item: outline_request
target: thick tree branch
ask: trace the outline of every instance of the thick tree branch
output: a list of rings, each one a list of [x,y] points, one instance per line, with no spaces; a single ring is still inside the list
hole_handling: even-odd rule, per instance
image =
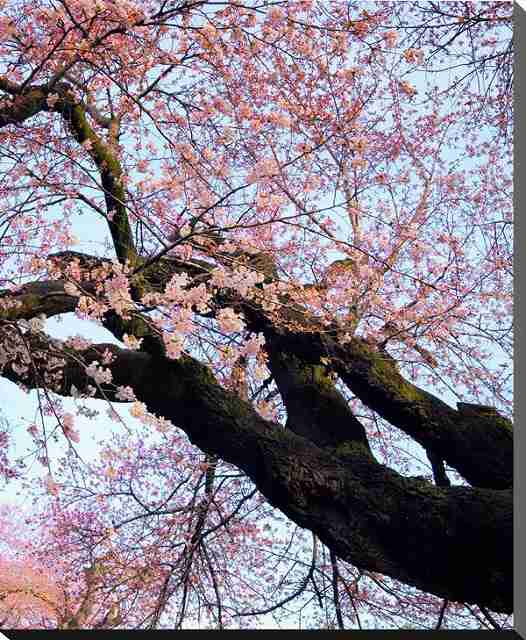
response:
[[[245,305],[245,311],[251,330],[263,332],[267,342],[270,359],[270,365],[288,409],[295,415],[297,424],[308,424],[309,416],[315,419],[327,398],[327,388],[320,384],[320,360],[330,358],[331,365],[348,387],[366,405],[421,444],[434,461],[445,460],[460,473],[473,486],[500,489],[511,487],[513,479],[513,439],[511,422],[493,410],[473,410],[472,405],[459,404],[457,412],[438,398],[409,382],[400,374],[396,361],[384,350],[356,336],[344,345],[338,343],[337,336],[316,331],[316,323],[309,320],[304,311],[296,305],[286,307],[285,313],[287,317],[306,325],[310,331],[295,333],[270,321],[260,309]],[[327,440],[334,440],[335,432],[341,432],[341,399],[332,398],[333,412],[327,414],[319,425]],[[312,381],[318,378],[316,401],[304,387],[307,371]],[[333,388],[331,393],[334,397],[338,392]],[[441,475],[441,481],[444,485],[446,481]]]
[[[71,354],[56,392],[68,395],[72,384],[81,390],[88,381],[78,358],[89,362],[100,359],[103,350],[110,350],[116,358],[110,367],[115,385],[130,385],[152,413],[166,417],[184,430],[197,446],[235,465],[248,474],[267,499],[300,526],[310,529],[337,555],[363,569],[380,572],[451,600],[474,602],[498,611],[512,611],[512,492],[460,487],[438,488],[424,481],[404,478],[375,461],[360,448],[345,448],[340,454],[320,448],[303,438],[261,418],[250,405],[222,388],[204,365],[186,356],[174,361],[120,349],[112,345],[104,344]],[[40,386],[41,373],[31,368],[20,374],[7,363],[2,374],[14,382],[31,387]],[[57,351],[42,334],[25,333],[29,350],[35,354],[48,348]],[[108,397],[112,397],[112,390],[107,386]]]
[[[280,338],[274,338],[276,346],[284,352],[294,354],[308,362],[318,362],[321,357],[329,358],[332,366],[352,392],[373,410],[452,466],[473,486],[500,489],[511,487],[513,478],[513,435],[511,422],[494,411],[471,412],[453,409],[432,394],[410,383],[400,374],[395,360],[385,352],[357,337],[342,345],[328,335],[279,331]],[[267,323],[266,333],[277,331]]]
[[[64,291],[64,280],[50,280],[48,281],[37,281],[25,284],[15,291],[9,290],[0,290],[0,319],[14,321],[23,319],[27,320],[40,314],[50,317],[60,314],[74,311],[78,302],[78,297],[67,295]]]
[[[271,341],[267,342],[268,364],[287,410],[287,428],[322,447],[335,447],[354,444],[362,445],[369,452],[369,446],[364,427],[353,415],[346,400],[336,388],[324,365],[312,365],[300,360],[296,356],[275,350]]]
[[[361,446],[364,452],[370,452],[365,429],[352,413],[346,400],[337,389],[334,380],[323,364],[314,364],[282,350],[281,345],[276,342],[277,333],[268,329],[265,334],[269,368],[275,381],[287,411],[287,428],[322,447]],[[250,257],[250,265],[264,275],[267,284],[278,279],[278,271],[273,255],[264,253]],[[291,321],[302,320],[304,316],[303,308],[283,294],[280,299],[283,307],[283,320]],[[251,326],[254,310],[245,308],[245,314]]]
[[[99,170],[106,203],[108,224],[119,262],[132,261],[137,257],[126,207],[126,196],[124,187],[122,167],[115,153],[90,126],[86,116],[87,108],[77,100],[67,83],[54,83],[51,88],[47,85],[22,87],[8,80],[4,77],[0,77],[0,89],[13,97],[0,104],[0,128],[9,125],[19,125],[40,112],[55,112],[60,114],[64,119],[76,141],[84,147]]]
[[[278,327],[252,303],[243,307],[252,331],[262,331],[270,348],[270,364],[278,370],[283,369],[283,358],[295,357],[306,372],[308,366],[319,367],[321,358],[330,359],[331,366],[353,393],[378,414],[421,444],[426,450],[455,469],[473,486],[500,489],[511,487],[513,475],[513,436],[511,423],[496,412],[472,412],[460,405],[462,410],[454,410],[437,397],[409,382],[400,374],[396,362],[384,351],[357,337],[343,345],[338,343],[336,335],[317,331],[301,333]],[[161,290],[174,273],[187,270],[192,276],[208,277],[209,271],[206,266],[194,262],[188,265],[178,260],[163,259],[155,271],[152,265],[146,272],[140,271],[140,283],[135,283],[137,290]],[[290,375],[287,389],[282,376],[282,396],[302,411],[301,403],[292,400],[293,386]],[[71,252],[59,254],[62,261],[84,255]],[[31,317],[39,312],[24,308],[26,315],[16,317]],[[87,256],[83,258],[102,264],[102,259]],[[314,380],[317,374],[313,368],[310,374]],[[223,299],[228,303],[229,297],[226,291]],[[31,304],[41,304],[37,297]],[[240,300],[229,300],[239,305]]]
[[[293,355],[287,355],[273,348],[272,335],[267,345],[269,364],[287,409],[288,419],[287,427],[318,445],[334,447],[348,443],[360,443],[369,448],[364,428],[351,412],[347,402],[337,390],[324,365],[312,365],[300,360]],[[34,282],[24,286],[11,299],[16,300],[17,306],[0,311],[0,316],[9,319],[28,319],[42,312],[47,316],[75,310],[76,298],[63,294],[64,281]],[[145,340],[144,348],[148,353],[165,353],[159,338],[146,322],[137,314],[124,321],[117,313],[108,312],[103,319],[104,326],[120,340],[125,332]],[[88,271],[95,266],[99,266],[102,261],[74,252],[65,252],[52,256],[54,261],[65,264],[72,259],[76,259],[81,269]],[[180,270],[178,264],[165,259],[155,273],[164,275],[164,282],[155,283],[162,287],[172,274]],[[135,289],[143,289],[143,285],[136,282]],[[94,287],[88,280],[86,284],[88,290]],[[0,299],[10,293],[0,291]],[[154,285],[148,281],[149,288]]]

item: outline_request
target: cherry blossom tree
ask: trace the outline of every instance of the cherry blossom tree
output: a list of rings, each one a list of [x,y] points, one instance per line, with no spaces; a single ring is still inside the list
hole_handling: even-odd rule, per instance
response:
[[[512,608],[511,238],[511,3],[493,2],[209,2],[202,0],[6,0],[0,18],[0,375],[37,399],[40,414],[26,428],[32,456],[44,470],[38,482],[14,453],[18,424],[0,430],[0,470],[5,480],[23,482],[40,501],[17,537],[5,543],[0,556],[0,612],[4,626],[55,628],[159,628],[253,626],[268,614],[282,624],[329,628],[380,626],[439,628],[506,628]],[[107,341],[93,342],[89,334],[53,338],[47,319],[75,316],[107,331]],[[88,418],[99,434],[109,424],[94,461],[83,460],[81,444]],[[12,516],[2,512],[4,530]]]

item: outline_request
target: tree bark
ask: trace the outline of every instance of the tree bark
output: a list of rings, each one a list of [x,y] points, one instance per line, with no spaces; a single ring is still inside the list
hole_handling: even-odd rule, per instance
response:
[[[401,375],[396,362],[389,354],[357,337],[342,345],[329,335],[318,333],[298,333],[273,327],[269,322],[262,318],[251,327],[263,331],[273,350],[294,355],[306,363],[318,363],[321,357],[329,359],[332,366],[346,386],[367,406],[453,467],[473,486],[498,489],[512,488],[513,476],[513,431],[511,422],[496,412],[472,414],[454,410],[437,397],[409,382]]]
[[[123,350],[110,344],[103,344],[71,354],[78,359],[68,359],[57,393],[68,395],[72,384],[82,390],[88,381],[78,358],[88,363],[96,359],[107,349],[116,356],[110,367],[115,385],[130,385],[150,412],[165,417],[185,431],[195,445],[235,465],[246,473],[270,502],[300,526],[310,529],[338,556],[365,570],[379,572],[451,600],[476,603],[497,611],[510,612],[512,608],[512,490],[477,489],[465,487],[440,488],[421,480],[405,478],[375,461],[362,444],[346,443],[335,448],[323,448],[304,438],[260,417],[251,406],[220,386],[206,367],[187,355],[176,361],[145,353]],[[21,375],[6,364],[3,377],[30,387],[39,386],[40,376],[35,370]],[[35,354],[51,347],[43,334],[26,334],[29,349]],[[113,400],[113,392],[106,386],[107,399]]]

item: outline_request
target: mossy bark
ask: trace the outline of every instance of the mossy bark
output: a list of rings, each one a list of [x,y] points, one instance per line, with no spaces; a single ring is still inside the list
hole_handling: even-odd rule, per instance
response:
[[[117,256],[120,262],[133,261],[136,255],[131,228],[126,207],[126,196],[124,188],[122,169],[120,163],[115,155],[90,126],[87,120],[85,111],[81,105],[75,102],[72,96],[65,92],[56,109],[60,109],[76,140],[82,145],[89,143],[89,153],[99,170],[108,214],[108,224]]]
[[[77,101],[68,84],[63,82],[57,83],[51,88],[46,85],[30,86],[26,88],[4,81],[1,87],[13,96],[11,102],[0,110],[0,128],[13,124],[20,124],[41,112],[52,111],[61,114],[69,127],[74,138],[81,145],[89,143],[88,152],[99,170],[108,214],[108,223],[117,257],[123,263],[134,258],[136,254],[133,238],[126,207],[126,196],[124,186],[122,168],[119,161],[108,145],[97,134],[89,124],[84,107]],[[47,102],[50,95],[56,98],[51,104]]]
[[[113,352],[115,360],[110,366],[115,384],[132,386],[151,412],[165,417],[184,430],[197,446],[235,465],[246,473],[270,502],[300,526],[310,529],[337,555],[363,569],[382,573],[451,600],[476,603],[498,611],[510,612],[512,607],[512,492],[462,487],[438,488],[424,481],[405,478],[375,461],[360,444],[345,446],[340,450],[320,447],[309,440],[261,418],[250,405],[224,389],[217,383],[208,368],[188,356],[175,361],[120,349],[105,343],[80,354],[88,361],[99,358],[105,348]],[[62,393],[68,394],[72,384],[82,389],[86,381],[84,369],[72,360],[66,367]],[[3,375],[14,381],[34,386],[37,382],[7,368]]]
[[[320,358],[328,359],[332,368],[351,391],[373,410],[421,444],[427,452],[457,470],[472,486],[500,489],[511,487],[513,479],[513,430],[510,421],[493,411],[473,414],[455,410],[438,398],[404,379],[395,362],[387,353],[356,337],[344,345],[339,344],[330,334],[313,332],[300,333],[277,327],[256,307],[247,305],[246,313],[251,331],[263,331],[272,352],[286,358],[295,357],[302,367],[320,367]],[[162,259],[155,270],[153,263],[138,273],[142,280],[142,291],[160,291],[172,275],[185,269],[183,261]],[[10,311],[12,319],[37,315],[39,306],[48,315],[52,315],[58,299],[44,301],[42,296],[34,300],[35,313],[28,309],[26,313]],[[343,429],[361,430],[358,425],[352,426],[352,418],[345,418],[348,413],[334,396],[334,425],[348,423]],[[74,252],[65,252],[56,255],[62,260],[80,258],[100,264],[103,260]],[[191,264],[186,267],[192,276],[208,277],[207,267]],[[285,367],[285,382],[282,386],[282,395],[287,396],[286,385],[293,386],[291,373],[287,379]],[[150,347],[152,351],[160,349],[158,341],[152,338]],[[274,362],[271,356],[271,366],[279,367],[278,362]],[[226,294],[224,303],[233,303]],[[328,394],[321,394],[320,398],[328,399]],[[328,438],[334,440],[334,434]]]
[[[326,358],[348,388],[368,406],[392,424],[408,434],[426,449],[445,461],[454,468],[473,486],[498,489],[504,489],[513,486],[513,432],[511,424],[507,419],[495,412],[473,416],[454,409],[432,394],[410,383],[401,375],[395,360],[385,352],[357,337],[342,345],[330,336],[317,333],[300,333],[273,328],[263,317],[259,323],[254,320],[252,327],[272,334],[273,348],[283,353],[294,355],[306,363],[318,364],[321,358]]]
[[[287,410],[287,428],[322,447],[334,447],[353,442],[361,443],[365,448],[369,448],[364,428],[351,412],[346,400],[336,388],[334,382],[324,365],[314,365],[306,363],[294,355],[284,353],[273,348],[272,340],[267,340],[268,364]]]

